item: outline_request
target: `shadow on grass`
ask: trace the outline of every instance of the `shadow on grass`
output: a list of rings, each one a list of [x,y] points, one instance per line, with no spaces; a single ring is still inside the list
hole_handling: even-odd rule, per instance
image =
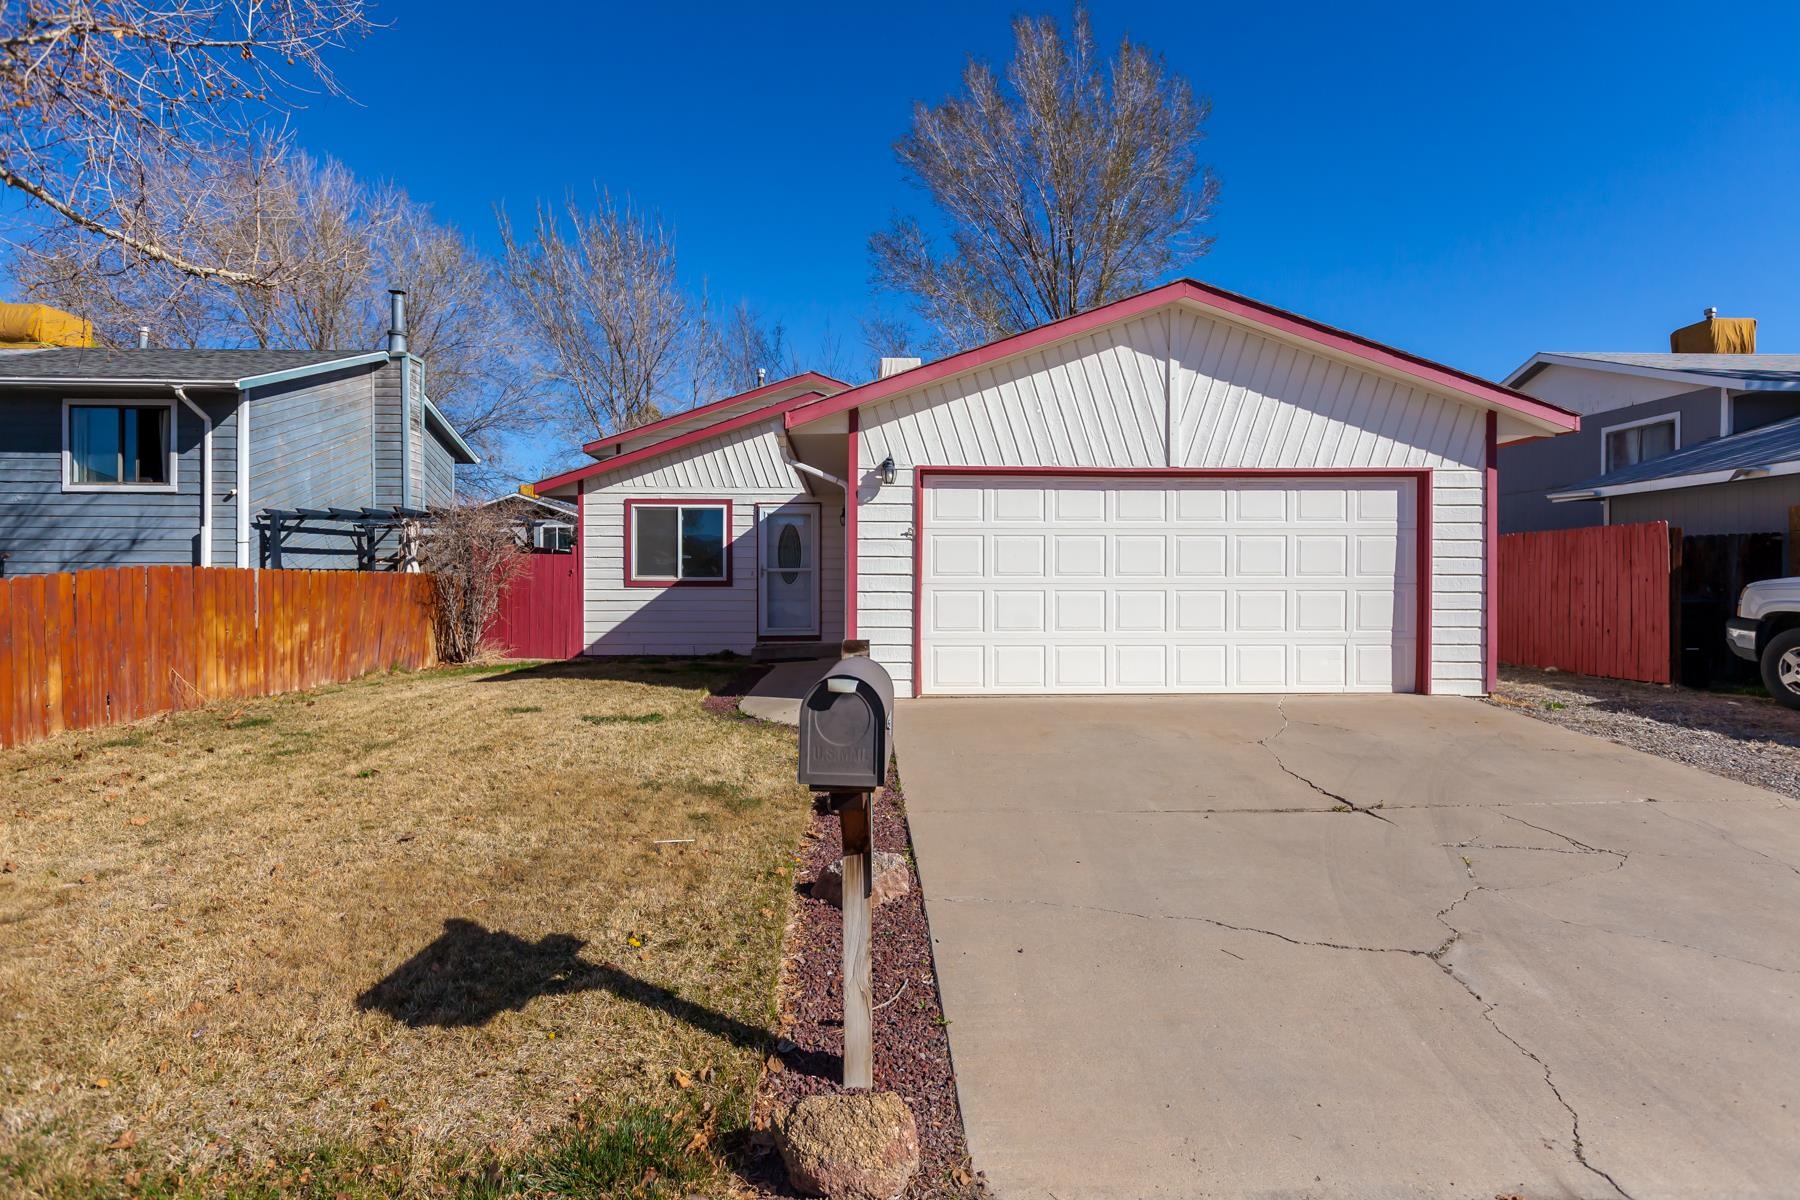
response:
[[[741,695],[743,678],[762,675],[768,667],[739,655],[717,655],[701,657],[631,657],[581,658],[508,667],[488,668],[476,681],[483,684],[511,684],[555,680],[599,681],[673,685],[705,685],[712,696]]]
[[[443,933],[356,999],[357,1008],[382,1012],[412,1028],[482,1026],[503,1011],[521,1011],[537,997],[603,989],[645,1007],[664,1012],[700,1030],[746,1048],[762,1049],[773,1039],[769,1031],[715,1011],[608,964],[591,962],[581,957],[585,942],[567,934],[550,935],[535,942],[458,917],[445,920]]]

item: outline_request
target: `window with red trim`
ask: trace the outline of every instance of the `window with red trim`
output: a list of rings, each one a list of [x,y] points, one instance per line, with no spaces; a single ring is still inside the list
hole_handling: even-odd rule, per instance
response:
[[[626,506],[628,552],[626,583],[657,585],[698,584],[724,584],[729,582],[730,506],[728,502],[661,502],[631,501]]]

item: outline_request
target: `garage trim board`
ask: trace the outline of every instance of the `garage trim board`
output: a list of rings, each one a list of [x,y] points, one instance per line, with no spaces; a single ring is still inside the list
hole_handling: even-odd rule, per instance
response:
[[[959,479],[1108,481],[1118,482],[1207,480],[1267,483],[1283,481],[1362,480],[1386,479],[1411,483],[1414,504],[1411,629],[1413,644],[1413,689],[1425,695],[1431,691],[1431,626],[1432,478],[1430,469],[1394,468],[1092,468],[960,466],[918,466],[912,480],[914,524],[913,569],[912,696],[924,694],[927,674],[925,651],[928,528],[928,493],[931,483]]]

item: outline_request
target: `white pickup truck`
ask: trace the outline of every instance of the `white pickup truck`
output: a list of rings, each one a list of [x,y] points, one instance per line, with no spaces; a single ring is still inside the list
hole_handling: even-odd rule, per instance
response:
[[[1759,665],[1764,686],[1777,701],[1791,708],[1800,708],[1800,577],[1788,577],[1750,583],[1742,590],[1736,616],[1727,620],[1727,640],[1734,654]]]

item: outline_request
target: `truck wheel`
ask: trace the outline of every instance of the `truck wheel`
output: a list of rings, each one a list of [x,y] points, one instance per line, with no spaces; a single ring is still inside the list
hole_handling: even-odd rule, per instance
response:
[[[1770,695],[1787,707],[1800,709],[1800,628],[1782,632],[1771,639],[1763,650],[1760,661],[1762,679]]]

